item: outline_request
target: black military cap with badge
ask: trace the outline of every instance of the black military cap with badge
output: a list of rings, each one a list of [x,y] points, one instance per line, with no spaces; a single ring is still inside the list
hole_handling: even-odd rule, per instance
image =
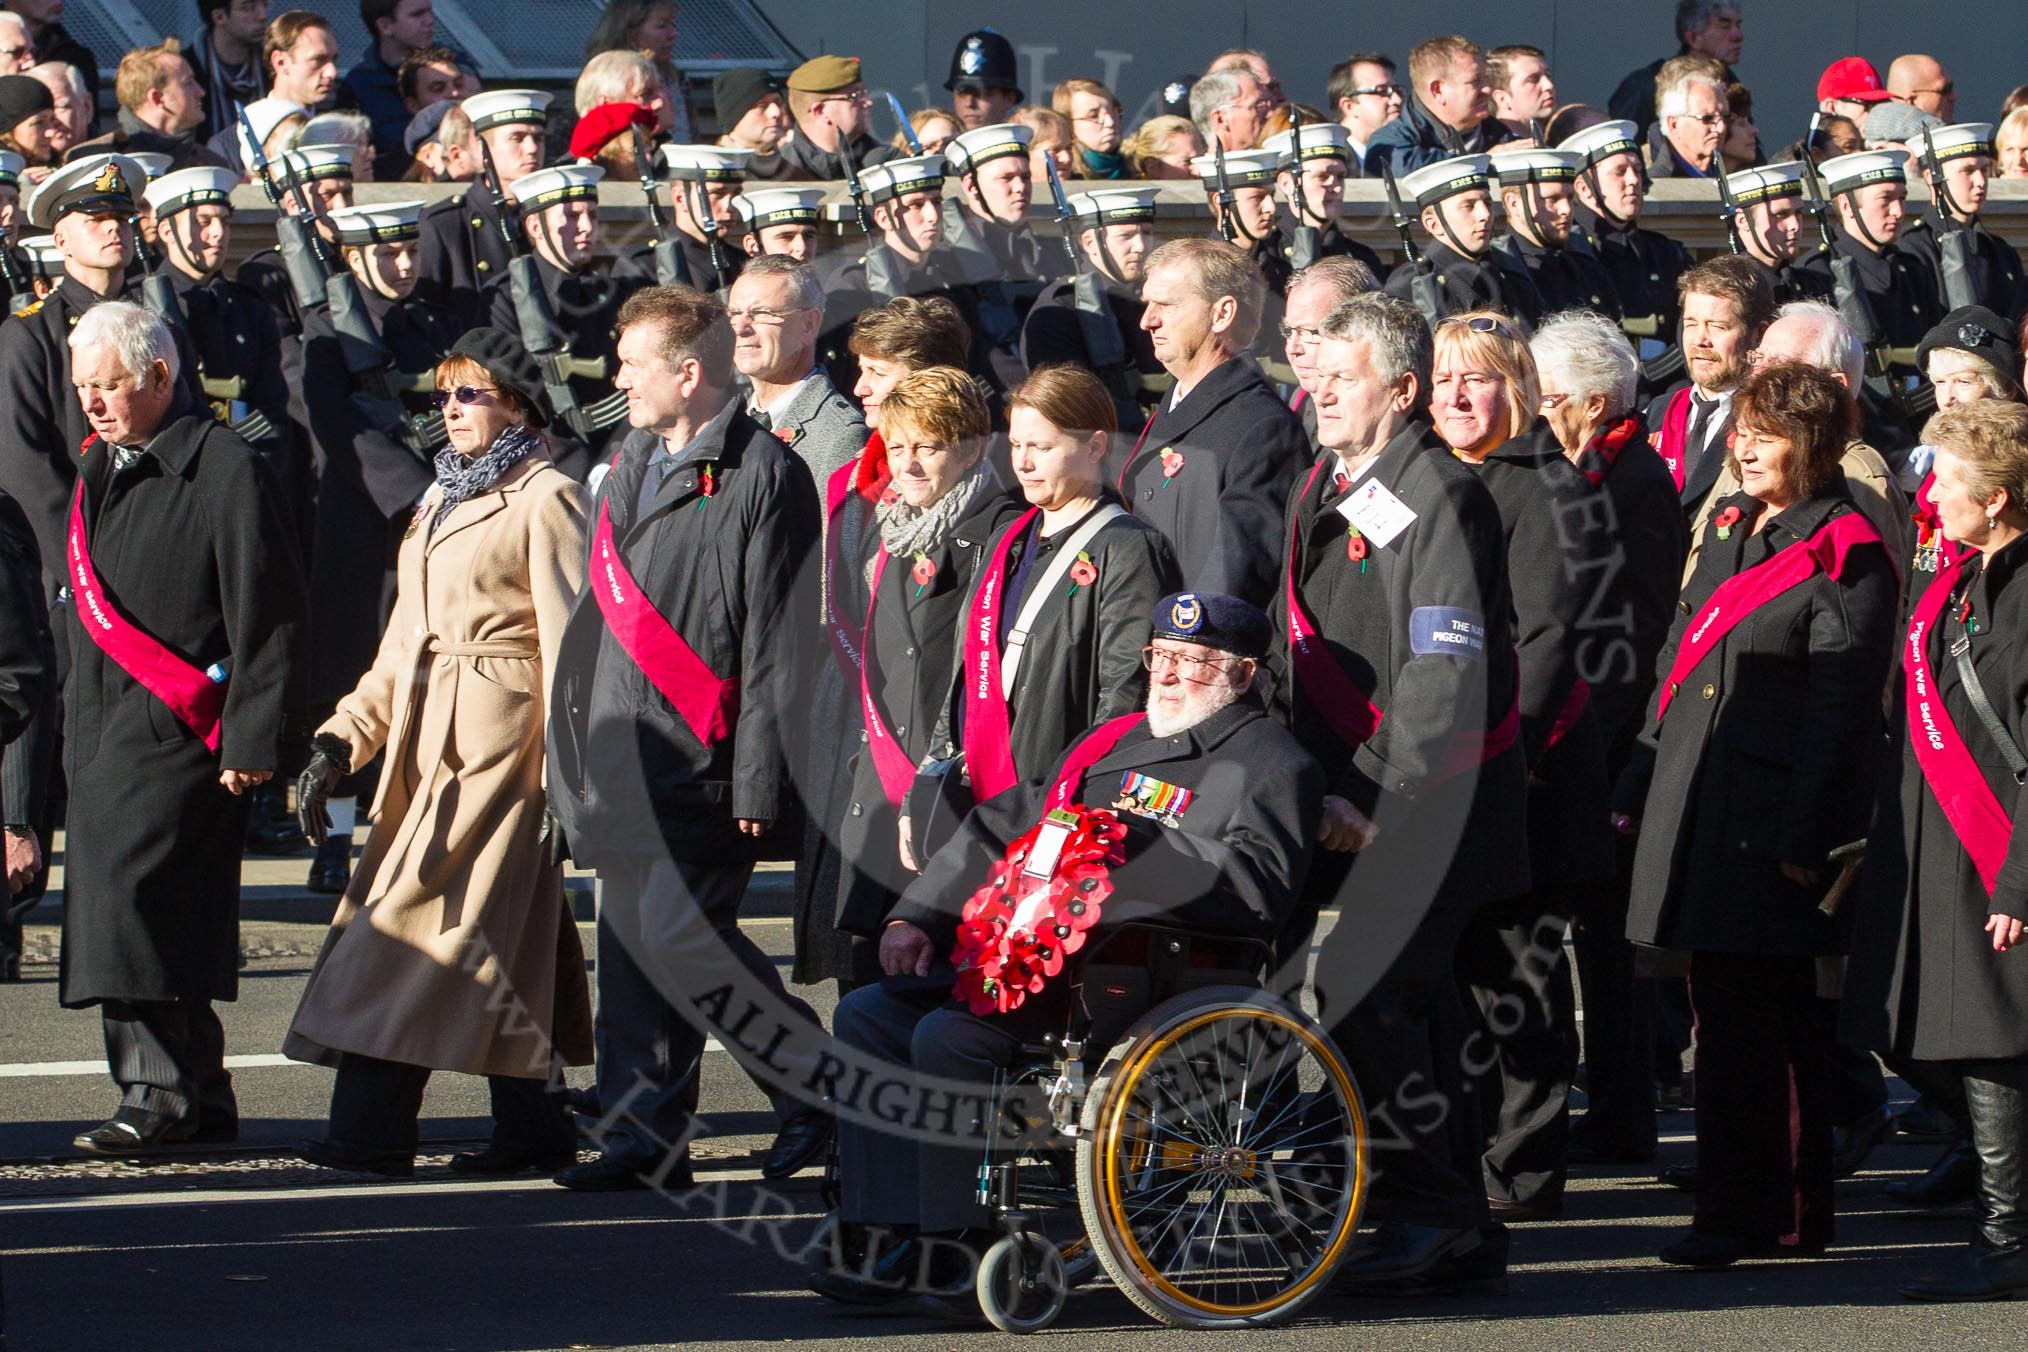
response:
[[[2021,384],[2022,358],[2016,325],[1984,306],[1967,306],[1952,311],[1924,336],[1917,348],[1916,365],[1927,371],[1929,354],[1938,350],[1958,350],[1975,356],[2016,387]]]

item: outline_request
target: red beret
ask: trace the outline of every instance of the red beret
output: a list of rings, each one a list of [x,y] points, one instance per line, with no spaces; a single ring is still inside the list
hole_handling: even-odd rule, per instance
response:
[[[574,157],[590,159],[612,140],[634,125],[653,130],[657,125],[655,114],[646,106],[634,103],[614,102],[595,106],[579,120],[571,136],[570,152]]]

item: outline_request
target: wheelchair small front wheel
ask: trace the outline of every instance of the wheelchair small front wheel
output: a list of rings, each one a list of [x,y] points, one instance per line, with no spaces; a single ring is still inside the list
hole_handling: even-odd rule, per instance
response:
[[[1043,1330],[1053,1324],[1064,1307],[1069,1289],[1063,1257],[1054,1243],[1038,1233],[1028,1232],[1001,1238],[991,1246],[981,1260],[976,1277],[976,1291],[982,1312],[992,1325],[1005,1333],[1022,1334]]]

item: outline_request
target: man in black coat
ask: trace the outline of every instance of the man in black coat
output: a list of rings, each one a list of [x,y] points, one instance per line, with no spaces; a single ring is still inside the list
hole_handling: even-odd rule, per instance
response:
[[[751,152],[732,147],[672,145],[660,149],[668,189],[675,242],[673,276],[659,276],[653,241],[627,254],[613,266],[613,278],[634,284],[680,284],[723,295],[740,273],[747,257],[738,239],[744,230],[735,205],[744,183]]]
[[[1609,274],[1620,305],[1622,326],[1645,365],[1643,396],[1658,395],[1682,375],[1681,361],[1672,353],[1679,322],[1678,278],[1693,265],[1687,249],[1676,240],[1638,225],[1649,181],[1632,121],[1602,122],[1566,139],[1557,148],[1581,154],[1584,162],[1576,181],[1579,226]]]
[[[1804,166],[1798,162],[1753,167],[1727,176],[1726,186],[1736,208],[1730,229],[1739,254],[1763,269],[1772,296],[1777,307],[1795,300],[1829,300],[1832,294],[1822,277],[1804,272],[1798,264],[1803,252],[1806,228]]]
[[[1319,440],[1326,449],[1291,496],[1274,657],[1277,708],[1327,771],[1319,854],[1301,900],[1297,938],[1327,904],[1341,910],[1318,964],[1318,1006],[1378,1122],[1371,1215],[1381,1227],[1341,1268],[1338,1281],[1377,1294],[1451,1286],[1495,1290],[1505,1281],[1504,1231],[1490,1229],[1480,1161],[1485,1141],[1462,1103],[1467,1017],[1452,973],[1460,934],[1474,910],[1521,894],[1531,885],[1523,812],[1526,776],[1500,510],[1484,486],[1413,413],[1428,400],[1432,338],[1410,304],[1372,293],[1346,301],[1325,320],[1315,376]]]
[[[510,212],[514,205],[508,185],[541,167],[549,94],[530,89],[490,90],[467,98],[458,106],[471,123],[475,146],[487,168],[464,194],[435,203],[424,211],[419,266],[425,298],[474,318],[480,313],[479,291],[488,283],[506,272],[513,219],[503,225],[494,190],[506,195]]]
[[[1610,276],[1584,236],[1576,230],[1574,183],[1583,159],[1573,152],[1535,148],[1497,151],[1490,157],[1510,232],[1495,245],[1496,250],[1525,269],[1540,295],[1544,315],[1572,309],[1587,309],[1619,318],[1619,304]]]
[[[723,305],[691,288],[642,290],[621,313],[620,376],[633,429],[598,484],[589,578],[565,632],[553,683],[548,759],[552,810],[573,859],[600,872],[598,1088],[605,1115],[594,1134],[603,1158],[559,1173],[558,1183],[581,1191],[686,1185],[705,1034],[685,1005],[716,989],[760,1006],[786,1038],[817,1024],[810,1007],[786,992],[771,960],[738,928],[738,910],[757,855],[792,805],[787,739],[805,678],[816,597],[799,591],[820,526],[817,497],[804,461],[747,416],[731,389],[733,338]],[[759,1056],[784,1129],[763,1166],[770,1177],[786,1177],[815,1159],[829,1142],[829,1115],[798,1103],[790,1088],[802,1078]],[[715,1028],[727,1047],[742,1041],[729,1027]]]
[[[1421,261],[1405,261],[1386,279],[1386,294],[1418,303],[1418,283],[1426,273],[1436,281],[1435,313],[1422,316],[1431,326],[1447,315],[1478,309],[1493,309],[1532,326],[1543,318],[1543,301],[1524,263],[1493,247],[1493,209],[1489,188],[1490,157],[1475,155],[1440,161],[1401,177],[1399,188],[1418,214],[1427,238]]]
[[[964,903],[1012,842],[1037,825],[1055,789],[1068,781],[1068,802],[1115,810],[1128,830],[1100,927],[1136,920],[1274,940],[1291,921],[1313,848],[1324,783],[1316,761],[1266,710],[1254,686],[1271,634],[1266,615],[1234,597],[1197,592],[1166,596],[1151,611],[1153,676],[1145,712],[1108,720],[1075,741],[1044,775],[1006,790],[970,812],[954,838],[928,861],[887,918],[878,949],[888,981],[854,990],[838,1007],[835,1031],[845,1046],[930,1077],[987,1083],[1019,1054],[1024,1036],[1063,1026],[1065,973],[1011,1012],[980,1015],[946,999],[956,975],[948,961]],[[855,1303],[899,1300],[926,1259],[934,1286],[965,1276],[964,1265],[937,1261],[958,1252],[958,1233],[981,1224],[975,1184],[981,1152],[973,1141],[937,1147],[881,1133],[863,1110],[840,1117],[841,1218],[847,1223],[904,1224],[911,1233],[860,1271],[832,1271],[817,1277],[818,1291]]]
[[[1138,291],[1146,258],[1153,248],[1154,189],[1118,189],[1078,195],[1070,199],[1077,247],[1085,266],[1045,288],[1028,315],[1022,335],[1021,357],[1030,369],[1066,363],[1084,367],[1104,381],[1113,399],[1121,435],[1136,436],[1170,383],[1141,320],[1144,310]]]
[[[90,427],[65,546],[70,665],[65,684],[65,767],[69,790],[60,998],[65,1008],[101,1007],[109,1061],[124,1098],[113,1118],[75,1140],[87,1152],[117,1154],[181,1139],[235,1140],[237,1115],[214,1001],[237,998],[240,857],[248,810],[247,790],[277,770],[284,724],[299,702],[304,591],[275,485],[252,448],[188,399],[178,379],[176,348],[164,323],[137,305],[109,302],[85,314],[69,337],[74,378]],[[134,350],[151,354],[135,370]]]
[[[57,697],[55,661],[43,591],[40,560],[32,530],[17,503],[0,491],[0,830],[4,830],[5,852],[0,867],[6,890],[0,892],[0,982],[18,980],[23,945],[20,916],[39,894],[39,889],[24,903],[17,901],[43,871],[45,861],[40,835],[50,768],[54,702]]]
[[[1142,325],[1174,385],[1122,465],[1118,484],[1124,505],[1163,533],[1174,548],[1186,588],[1228,593],[1264,606],[1273,592],[1285,502],[1309,447],[1300,424],[1246,352],[1258,326],[1266,289],[1256,266],[1234,246],[1216,240],[1184,239],[1167,243],[1150,255],[1144,270]]]

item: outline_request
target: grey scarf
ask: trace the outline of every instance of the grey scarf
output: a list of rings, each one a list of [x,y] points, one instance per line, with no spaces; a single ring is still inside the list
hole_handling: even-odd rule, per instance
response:
[[[930,552],[940,544],[956,523],[969,515],[983,494],[997,487],[997,479],[986,457],[982,455],[973,468],[939,499],[924,508],[911,507],[898,497],[875,507],[882,541],[891,557],[899,559]]]
[[[489,490],[506,472],[542,444],[534,430],[522,425],[508,427],[482,454],[469,459],[452,447],[447,446],[438,452],[435,461],[436,481],[443,491],[439,506],[430,523],[430,535],[457,504]]]

